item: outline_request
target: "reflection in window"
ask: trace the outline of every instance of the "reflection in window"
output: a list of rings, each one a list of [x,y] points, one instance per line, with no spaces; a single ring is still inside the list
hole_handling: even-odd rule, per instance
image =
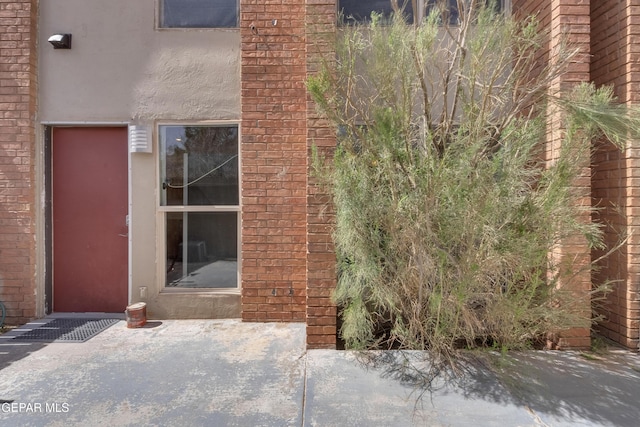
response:
[[[238,205],[239,194],[238,187],[238,127],[162,126],[161,131],[161,153],[163,165],[163,194],[162,205],[169,206],[186,205]]]
[[[397,0],[397,4],[400,8],[404,7],[403,11],[408,23],[413,23],[415,14],[417,22],[420,22],[436,8],[442,13],[441,17],[452,25],[457,25],[459,20],[458,0],[416,0],[415,3],[417,10],[413,10],[413,0]],[[376,12],[387,18],[391,17],[394,11],[392,5],[396,0],[338,0],[338,8],[340,12],[344,17],[346,23],[353,22],[366,22],[370,21],[371,13]],[[504,10],[505,0],[488,0],[484,0],[487,6],[493,3],[496,13]],[[463,0],[463,3],[468,5],[471,0]]]
[[[372,12],[378,13],[388,18],[393,14],[392,0],[339,0],[339,10],[344,17],[347,23],[351,21],[366,22],[370,20]],[[409,22],[413,22],[413,15],[412,4],[410,0],[407,0],[405,7],[404,12]],[[398,0],[398,5],[401,6],[406,2],[403,0]]]
[[[166,226],[167,286],[171,287],[192,288],[237,288],[237,212],[193,213],[185,213],[167,212],[166,217]]]

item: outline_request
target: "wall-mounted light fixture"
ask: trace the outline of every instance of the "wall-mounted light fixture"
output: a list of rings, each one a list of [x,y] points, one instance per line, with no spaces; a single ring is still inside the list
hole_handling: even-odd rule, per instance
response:
[[[72,35],[67,33],[62,33],[58,34],[54,34],[48,38],[48,42],[52,44],[55,49],[71,49],[71,39]]]
[[[151,127],[147,125],[134,124],[130,124],[128,129],[129,137],[129,149],[131,153],[152,153],[151,136]]]

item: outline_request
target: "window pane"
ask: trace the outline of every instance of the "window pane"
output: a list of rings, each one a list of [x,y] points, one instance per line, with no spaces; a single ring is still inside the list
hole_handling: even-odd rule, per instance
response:
[[[166,248],[167,265],[166,286],[184,288],[234,288],[238,287],[237,276],[237,236],[238,212],[228,212],[202,213],[199,212],[182,213],[167,212],[166,217]]]
[[[238,26],[238,11],[237,0],[162,0],[161,21],[161,27],[168,28],[212,28],[229,27],[233,28]]]
[[[164,126],[160,126],[162,195],[161,202],[163,206],[190,205],[239,205],[238,166],[238,127]]]
[[[393,11],[391,4],[393,0],[339,0],[339,10],[343,15],[347,23],[354,20],[360,22],[366,22],[370,20],[370,16],[373,11],[380,13],[387,17],[391,15]],[[417,13],[421,18],[429,14],[437,4],[443,8],[443,18],[453,25],[457,24],[459,19],[458,0],[418,0],[417,5],[418,9]],[[404,12],[407,17],[407,22],[413,22],[414,13],[411,0],[406,0],[406,5]],[[496,0],[494,3],[497,12],[501,12],[503,0]],[[400,6],[405,3],[405,0],[397,0]],[[491,0],[484,0],[488,6]],[[471,0],[464,0],[468,5]]]
[[[458,4],[457,0],[427,0],[426,5],[426,11],[425,16],[429,14],[433,9],[435,5],[446,6],[443,11],[443,18],[447,20],[449,24],[456,25],[459,23],[459,15]],[[496,0],[493,4],[495,8],[495,12],[498,13],[502,11],[502,0]],[[491,0],[485,0],[485,4],[489,6]],[[469,4],[470,0],[466,0],[466,4]]]
[[[343,15],[347,23],[348,22],[353,19],[360,22],[365,22],[370,20],[371,13],[374,11],[388,17],[392,14],[393,10],[391,6],[391,0],[339,0],[339,10]],[[407,0],[404,12],[407,15],[409,23],[413,21],[413,13],[411,1]],[[398,3],[401,7],[403,0],[399,0]]]

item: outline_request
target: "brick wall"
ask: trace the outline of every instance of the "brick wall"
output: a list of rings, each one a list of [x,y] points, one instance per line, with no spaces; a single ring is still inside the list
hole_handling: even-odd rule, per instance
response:
[[[536,14],[543,25],[549,32],[549,44],[546,52],[553,52],[566,36],[571,44],[580,49],[580,53],[574,58],[565,72],[552,82],[551,92],[566,92],[580,82],[589,80],[590,74],[590,13],[589,0],[565,0],[541,1],[514,0],[513,4],[514,12],[520,16]],[[586,240],[578,235],[563,241],[558,249],[549,255],[561,266],[571,263],[574,267],[577,274],[573,276],[571,281],[558,284],[564,289],[562,290],[572,292],[574,304],[572,308],[587,318],[591,312],[591,302],[588,296],[591,289],[591,276],[588,266],[590,255]],[[563,136],[562,118],[551,106],[547,113],[547,142],[545,152],[545,160],[551,164],[557,157]],[[581,348],[590,346],[590,325],[586,323],[582,326],[558,332],[557,346],[561,348]],[[588,156],[584,156],[582,172],[574,184],[575,192],[579,197],[578,205],[590,205],[590,166]],[[587,214],[578,219],[584,222],[592,220]],[[541,58],[547,57],[552,60],[552,54],[542,53]]]
[[[308,175],[310,148],[314,145],[330,155],[336,140],[327,124],[318,115],[304,88],[305,77],[316,70],[319,58],[331,50],[328,40],[335,33],[335,0],[258,1],[241,0],[242,70],[242,180],[243,228],[242,237],[243,319],[255,321],[283,320],[296,321],[307,320],[308,347],[334,347],[336,342],[336,310],[330,298],[335,282],[335,260],[330,237],[331,210],[327,208],[328,198]],[[591,12],[588,0],[514,0],[513,10],[518,14],[537,13],[541,22],[551,33],[551,42],[540,58],[545,61],[562,34],[568,33],[572,42],[579,46],[582,52],[554,85],[555,89],[564,91],[590,77],[589,63]],[[556,255],[560,261],[578,258],[585,266],[589,259],[586,243],[582,238],[567,239]],[[589,328],[587,326],[562,332],[559,344],[563,347],[584,347],[590,344]],[[561,121],[553,114],[549,114],[547,161],[554,161],[562,135]],[[579,203],[590,203],[590,168],[586,161],[582,175],[576,183],[576,189],[582,197]],[[585,270],[569,289],[582,297],[587,294],[591,288],[591,274]],[[591,309],[586,298],[580,309],[587,314]]]
[[[304,0],[240,0],[242,119],[241,129],[242,193],[242,319],[249,321],[305,321],[307,247],[307,166],[306,93],[305,89],[306,63]]]
[[[331,299],[332,293],[336,285],[336,262],[331,233],[331,226],[334,222],[333,213],[329,204],[329,198],[317,184],[311,169],[311,149],[315,146],[321,155],[331,156],[336,144],[335,134],[326,121],[319,117],[313,102],[308,98],[307,109],[307,145],[309,160],[309,182],[307,194],[307,236],[308,246],[307,263],[308,267],[307,280],[307,343],[309,348],[336,348],[336,325],[337,317],[336,308]],[[335,56],[332,42],[336,33],[336,0],[308,0],[306,8],[307,49],[307,71],[309,75],[316,72],[321,61],[330,59]]]
[[[6,323],[19,324],[36,317],[35,295],[35,191],[34,187],[35,131],[35,120],[37,88],[36,51],[37,0],[12,1],[0,0],[0,298],[6,305],[8,317]]]
[[[613,280],[612,291],[605,302],[597,305],[598,312],[604,317],[598,329],[603,335],[631,348],[638,348],[640,309],[640,296],[637,282],[640,271],[640,211],[640,178],[637,172],[640,165],[640,149],[631,145],[622,152],[606,141],[596,143],[596,150],[593,162],[592,188],[593,203],[601,209],[596,219],[607,225],[605,237],[609,248],[614,247],[623,232],[631,233],[631,237],[622,248],[602,261],[593,281],[600,283]],[[612,85],[619,100],[625,103],[637,103],[640,98],[639,86],[640,78],[639,68],[640,56],[636,48],[640,31],[640,1],[621,2],[616,0],[591,1],[591,19],[592,31],[591,50],[592,56],[591,79],[598,85]],[[604,252],[594,251],[593,258],[600,257]]]
[[[557,78],[553,85],[561,92],[567,92],[581,82],[589,81],[590,75],[590,15],[589,0],[561,0],[552,2],[551,19],[551,52],[563,42],[563,36],[574,47],[580,49],[580,53],[572,60],[566,72]],[[559,262],[561,267],[566,263],[572,263],[574,273],[569,284],[560,282],[560,286],[572,292],[576,310],[587,319],[591,316],[591,300],[589,296],[591,289],[590,253],[588,243],[583,236],[574,236],[563,241],[560,248],[553,254]],[[582,326],[559,332],[558,347],[563,348],[590,348],[590,324],[586,323]],[[590,178],[591,177],[589,151],[581,158],[582,170],[574,185],[574,191],[579,197],[577,204],[581,206],[590,206]],[[552,162],[557,158],[564,131],[557,121],[557,114],[552,114],[552,138],[548,144],[547,160]],[[577,220],[586,223],[591,221],[590,215],[586,212]]]

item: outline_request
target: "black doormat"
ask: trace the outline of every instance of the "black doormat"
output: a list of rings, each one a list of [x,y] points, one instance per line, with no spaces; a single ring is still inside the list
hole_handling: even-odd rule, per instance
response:
[[[55,319],[34,329],[13,337],[12,340],[16,341],[31,342],[71,342],[75,343],[84,342],[111,326],[118,322],[120,319]]]

